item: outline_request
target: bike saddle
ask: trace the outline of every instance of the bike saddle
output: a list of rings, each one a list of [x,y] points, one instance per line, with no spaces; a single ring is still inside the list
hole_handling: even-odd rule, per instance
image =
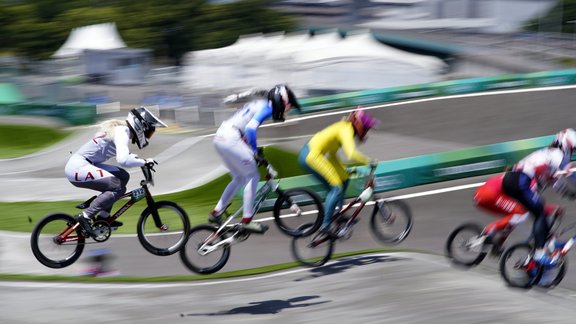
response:
[[[97,195],[93,196],[91,198],[84,202],[76,206],[76,208],[81,209],[85,209],[90,205],[93,200],[97,198]]]

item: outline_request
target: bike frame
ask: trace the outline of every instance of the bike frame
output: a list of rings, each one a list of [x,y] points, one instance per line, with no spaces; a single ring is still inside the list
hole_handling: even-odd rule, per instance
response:
[[[337,212],[332,216],[331,224],[337,221],[345,213],[358,203],[361,203],[354,211],[352,215],[348,220],[344,226],[344,228],[348,228],[353,226],[355,220],[366,205],[369,200],[362,200],[361,193],[351,202],[344,206]],[[370,164],[370,172],[367,177],[366,183],[364,187],[363,192],[369,188],[374,189],[375,186],[374,181],[374,175],[377,164]],[[329,239],[334,239],[330,236],[326,235],[320,235],[318,240],[313,240],[310,244],[314,247],[324,242]]]
[[[209,244],[225,230],[236,229],[238,224],[230,224],[232,220],[236,218],[240,214],[243,209],[243,205],[238,208],[238,210],[232,214],[228,213],[226,208],[223,213],[228,216],[226,221],[221,225],[219,226],[218,230],[208,237],[198,250],[201,255],[205,255],[210,253],[219,248],[220,246],[233,243],[239,234],[238,230],[232,235],[214,245]],[[258,213],[262,204],[270,192],[275,191],[281,196],[282,192],[279,187],[279,181],[275,180],[276,171],[268,164],[266,164],[267,167],[266,182],[257,190],[254,209],[255,210],[254,214]]]
[[[155,202],[149,189],[148,184],[153,182],[151,173],[147,174],[143,169],[146,179],[140,181],[140,186],[142,187],[133,190],[122,195],[119,200],[130,197],[130,198],[122,207],[109,217],[109,223],[115,220],[127,211],[131,207],[139,201],[145,198],[147,203],[148,207],[152,208]],[[59,243],[77,241],[79,236],[70,236],[80,225],[77,221],[73,226],[66,229],[56,238]],[[160,220],[158,213],[156,209],[152,209],[152,215],[156,226],[160,228],[163,226]],[[89,201],[90,203],[93,199],[92,197]],[[84,203],[79,206],[85,205],[87,203]]]

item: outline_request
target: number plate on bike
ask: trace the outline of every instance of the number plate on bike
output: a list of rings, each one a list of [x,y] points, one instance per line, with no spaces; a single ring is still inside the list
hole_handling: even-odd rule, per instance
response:
[[[143,188],[139,188],[132,191],[132,199],[133,201],[137,201],[145,197],[146,194],[144,189]]]

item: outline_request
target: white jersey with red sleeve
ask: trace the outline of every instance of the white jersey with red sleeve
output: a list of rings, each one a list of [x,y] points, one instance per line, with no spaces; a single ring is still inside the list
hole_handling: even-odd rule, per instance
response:
[[[553,175],[566,164],[565,158],[563,152],[557,148],[548,147],[535,151],[517,163],[514,168],[514,171],[520,171],[537,181],[538,185],[542,187],[547,185],[554,180]]]

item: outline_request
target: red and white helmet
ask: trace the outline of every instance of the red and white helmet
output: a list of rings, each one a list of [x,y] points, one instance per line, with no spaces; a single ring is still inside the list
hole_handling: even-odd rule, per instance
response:
[[[562,150],[564,154],[570,156],[575,148],[576,142],[576,133],[573,128],[568,128],[561,131],[556,134],[552,144],[553,147],[556,147]]]

